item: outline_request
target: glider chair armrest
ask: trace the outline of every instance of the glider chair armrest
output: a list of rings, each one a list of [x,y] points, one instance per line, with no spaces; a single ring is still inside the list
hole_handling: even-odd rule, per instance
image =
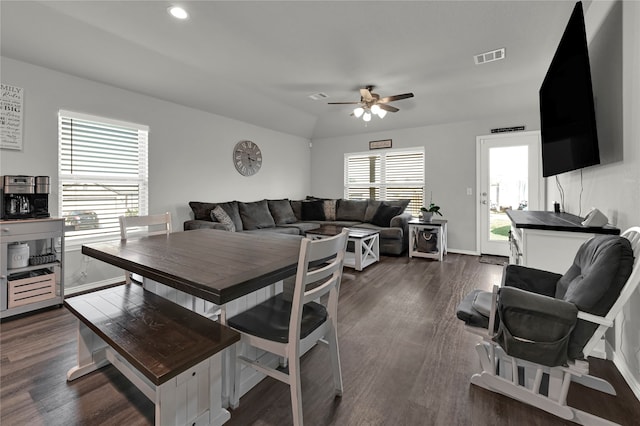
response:
[[[607,327],[613,327],[614,321],[606,318],[581,311],[579,311],[577,317],[579,319],[583,320],[600,325],[603,325]]]
[[[503,276],[502,287],[513,287],[554,298],[557,282],[563,276],[555,273],[519,265],[510,264],[505,266]]]

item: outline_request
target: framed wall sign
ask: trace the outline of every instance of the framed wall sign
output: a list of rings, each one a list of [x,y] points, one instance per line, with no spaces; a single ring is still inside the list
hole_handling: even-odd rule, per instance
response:
[[[389,139],[388,140],[384,140],[370,141],[369,144],[369,150],[376,149],[391,148],[392,146],[392,141],[393,140]]]
[[[18,87],[2,83],[0,83],[1,98],[0,111],[0,148],[7,149],[21,150],[23,139],[23,101],[24,89]]]

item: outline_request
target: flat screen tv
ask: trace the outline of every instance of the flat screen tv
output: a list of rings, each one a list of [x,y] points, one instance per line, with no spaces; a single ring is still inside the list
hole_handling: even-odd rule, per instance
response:
[[[547,177],[593,165],[600,163],[591,74],[582,3],[577,2],[545,77],[539,92],[540,102],[543,176]]]

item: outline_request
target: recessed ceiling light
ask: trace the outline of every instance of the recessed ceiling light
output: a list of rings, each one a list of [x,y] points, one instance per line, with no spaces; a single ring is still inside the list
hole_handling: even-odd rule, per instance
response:
[[[185,9],[181,7],[177,6],[170,6],[168,9],[168,13],[174,17],[182,20],[187,19],[189,16]]]

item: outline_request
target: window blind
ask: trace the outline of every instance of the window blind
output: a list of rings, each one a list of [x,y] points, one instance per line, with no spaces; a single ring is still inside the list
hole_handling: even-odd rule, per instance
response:
[[[407,211],[415,215],[419,215],[419,210],[424,204],[424,149],[410,149],[408,150],[389,150],[373,153],[369,152],[361,153],[345,154],[345,183],[344,198],[349,199],[364,199],[368,198],[382,200],[411,199]]]
[[[118,217],[122,215],[146,215],[148,208],[148,127],[146,126],[66,111],[59,111],[59,215],[65,218],[67,227],[66,238],[70,243],[119,238],[119,224]]]

